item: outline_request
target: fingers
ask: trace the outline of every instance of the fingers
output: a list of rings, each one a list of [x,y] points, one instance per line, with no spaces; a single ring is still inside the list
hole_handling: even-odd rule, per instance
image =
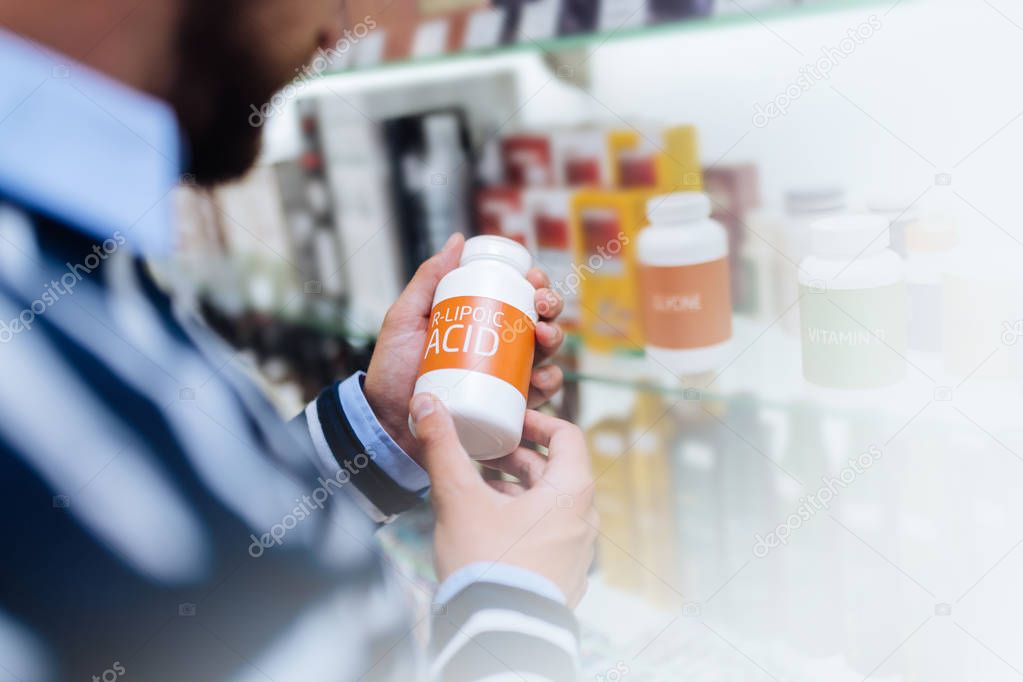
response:
[[[526,493],[526,488],[520,484],[511,481],[503,480],[489,480],[485,482],[490,488],[504,495],[512,497],[519,497]]]
[[[535,332],[536,340],[536,345],[534,359],[534,363],[538,364],[548,359],[555,354],[560,348],[564,340],[564,334],[560,327],[554,324],[543,321],[537,323]]]
[[[451,236],[441,251],[423,263],[418,269],[413,278],[395,304],[395,308],[405,312],[412,311],[420,315],[428,315],[432,306],[435,291],[441,279],[453,270],[458,267],[464,243],[464,238],[461,234],[457,233]]]
[[[539,318],[536,330],[536,351],[535,362],[539,363],[555,354],[559,349],[564,340],[564,333],[554,322],[564,309],[564,302],[562,298],[549,288],[541,287],[536,291],[534,304]],[[546,275],[541,276],[546,281]]]
[[[547,458],[533,450],[523,447],[519,447],[509,455],[482,463],[486,467],[513,476],[527,488],[534,488],[542,479],[548,463]]]
[[[551,284],[548,276],[542,270],[535,268],[527,272],[527,278],[537,291],[535,292],[534,305],[539,319],[536,329],[536,350],[534,363],[538,364],[555,354],[559,349],[564,340],[564,335],[561,329],[553,323],[564,310],[564,299],[550,288]]]
[[[560,391],[564,383],[564,374],[560,367],[553,365],[547,365],[533,370],[527,404],[529,408],[535,408],[546,403],[556,394]]]
[[[461,445],[451,416],[442,403],[432,394],[415,395],[410,404],[410,412],[415,424],[415,432],[421,448],[420,461],[431,479],[432,493],[434,501],[442,504],[454,495],[461,495],[483,486],[482,480],[471,460]]]
[[[533,268],[528,271],[526,276],[528,281],[533,285],[535,289],[540,289],[549,288],[551,285],[550,280],[547,274],[539,268]]]
[[[524,422],[523,433],[523,440],[532,442],[545,447],[549,446],[555,434],[561,430],[575,428],[571,423],[543,414],[534,410],[527,410]]]
[[[590,462],[584,436],[578,427],[562,420],[529,409],[526,415],[523,433],[523,438],[546,447],[548,451],[548,463],[544,478],[555,488],[570,493],[574,493],[587,490],[591,479]]]
[[[564,311],[564,302],[563,298],[547,287],[536,290],[534,304],[537,312],[541,320],[546,320],[553,321]]]

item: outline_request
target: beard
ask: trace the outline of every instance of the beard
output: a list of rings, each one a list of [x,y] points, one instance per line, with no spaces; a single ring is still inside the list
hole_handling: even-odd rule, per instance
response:
[[[208,187],[239,178],[252,168],[261,152],[262,128],[250,123],[252,107],[260,108],[289,80],[288,76],[274,75],[276,70],[262,64],[258,40],[251,39],[243,28],[251,0],[189,0],[179,37],[178,53],[182,59],[169,98],[186,138],[186,171],[198,186]]]

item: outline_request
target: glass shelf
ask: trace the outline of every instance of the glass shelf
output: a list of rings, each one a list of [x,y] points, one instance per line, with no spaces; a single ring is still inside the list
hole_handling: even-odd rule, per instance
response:
[[[720,405],[754,402],[762,408],[807,410],[822,416],[876,415],[899,425],[913,421],[922,414],[928,419],[961,418],[961,412],[984,415],[983,425],[989,429],[1014,428],[1023,399],[1023,385],[1008,367],[1004,373],[993,369],[1014,364],[1008,349],[1000,349],[980,370],[968,376],[947,371],[942,354],[909,352],[906,357],[906,377],[896,385],[878,389],[844,390],[824,388],[811,384],[803,378],[801,342],[793,324],[774,324],[737,315],[731,345],[731,361],[718,371],[696,376],[678,376],[668,368],[651,362],[638,350],[608,354],[593,352],[577,339],[570,345],[574,364],[566,368],[566,380],[580,385],[580,390],[590,392],[589,400],[584,400],[582,420],[590,424],[617,405],[633,401],[644,395],[685,412],[687,404],[696,410],[713,409]]]
[[[908,355],[914,365],[901,385],[875,392],[825,392],[802,380],[799,337],[790,325],[736,317],[733,362],[718,375],[677,378],[643,358],[577,351],[578,368],[565,374],[578,387],[579,424],[587,439],[601,524],[592,587],[577,612],[583,634],[583,663],[587,678],[602,679],[625,660],[633,680],[721,679],[862,680],[884,664],[880,680],[932,679],[915,673],[932,664],[924,648],[902,659],[889,656],[907,634],[952,595],[968,593],[1018,537],[1023,436],[1016,425],[1023,392],[1013,379],[989,375],[997,360],[970,376],[944,374],[940,356]],[[397,551],[410,572],[430,564],[430,520],[414,516],[383,532],[402,534],[407,546]],[[686,401],[686,387],[711,385]]]
[[[905,380],[895,385],[881,389],[841,390],[818,387],[803,379],[800,336],[785,325],[738,316],[734,319],[733,360],[719,371],[693,376],[679,376],[667,368],[648,361],[642,348],[626,347],[610,352],[593,352],[580,334],[568,331],[561,355],[555,361],[564,369],[566,381],[592,394],[588,404],[603,407],[632,401],[640,396],[654,396],[685,411],[685,403],[697,409],[711,409],[728,403],[753,401],[762,408],[807,409],[822,415],[878,414],[904,422],[915,418],[924,407],[939,418],[958,406],[972,413],[984,413],[986,426],[1014,428],[1023,399],[1023,384],[1018,377],[980,373],[966,377],[945,371],[940,353],[909,353]],[[308,311],[292,314],[264,315],[281,323],[304,327],[317,334],[344,339],[358,348],[375,344],[375,335],[357,330],[340,315],[331,315],[326,309],[317,315]],[[1001,364],[996,357],[985,365],[991,367]]]
[[[501,45],[492,48],[464,50],[425,57],[403,59],[323,72],[319,78],[333,78],[395,70],[402,70],[464,62],[525,53],[554,53],[615,43],[688,33],[702,33],[760,24],[877,7],[887,7],[892,3],[881,0],[826,0],[816,3],[750,11],[740,10],[735,13],[713,15],[651,25],[623,28],[610,31],[572,35]]]

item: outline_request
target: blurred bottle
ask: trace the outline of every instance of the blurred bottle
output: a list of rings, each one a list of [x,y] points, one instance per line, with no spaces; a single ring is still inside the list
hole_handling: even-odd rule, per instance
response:
[[[754,164],[738,164],[727,166],[715,166],[705,171],[706,191],[712,202],[712,218],[723,225],[728,231],[733,307],[738,314],[753,314],[756,309],[756,291],[757,277],[754,270],[757,266],[756,262],[748,257],[746,246],[749,239],[747,221],[751,213],[760,207],[759,179],[757,168]]]
[[[898,431],[905,420],[873,411],[857,411],[842,420],[830,420],[826,426],[833,473],[856,466],[863,471],[838,497],[830,513],[857,537],[836,526],[833,531],[841,537],[838,547],[843,567],[841,571],[843,603],[840,609],[846,629],[845,656],[851,668],[861,675],[870,675],[879,664],[878,652],[890,651],[904,636],[894,616],[900,612],[903,577],[886,562],[877,560],[876,553],[891,559],[898,554],[898,499],[900,484],[891,467],[905,457],[904,441],[900,439],[884,441]],[[896,664],[884,670],[899,669]],[[874,553],[863,545],[867,542]]]
[[[786,193],[786,214],[779,237],[776,282],[779,311],[789,310],[781,320],[782,328],[789,333],[799,333],[799,306],[792,307],[800,298],[799,277],[799,266],[809,253],[811,242],[810,226],[822,218],[840,214],[846,210],[847,204],[844,190],[838,187],[826,187],[796,189]]]
[[[781,466],[803,485],[789,479],[784,484],[788,493],[783,503],[784,511],[778,521],[788,529],[789,537],[786,545],[778,549],[784,558],[786,598],[783,608],[790,646],[799,653],[817,661],[826,661],[843,653],[844,625],[841,614],[833,608],[835,595],[841,594],[842,580],[835,524],[827,516],[827,511],[806,496],[817,494],[829,485],[824,480],[831,474],[820,413],[810,403],[793,403],[789,409],[788,440]]]
[[[767,208],[750,211],[746,219],[747,235],[742,247],[741,260],[744,273],[745,291],[743,296],[746,300],[744,310],[761,326],[773,324],[790,307],[794,307],[795,299],[783,303],[780,277],[787,276],[786,265],[781,250],[783,244],[785,217],[778,212]]]
[[[392,119],[383,122],[391,168],[390,174],[400,230],[400,244],[404,250],[407,275],[411,277],[419,265],[439,250],[451,235],[457,232],[468,235],[473,232],[471,204],[474,196],[475,168],[469,152],[469,136],[465,113],[457,109],[446,109]]]
[[[647,212],[651,224],[640,232],[637,245],[640,300],[647,358],[678,376],[689,376],[717,369],[725,365],[731,357],[732,319],[727,232],[719,223],[710,219],[711,207],[709,198],[704,193],[690,192],[655,197],[648,202]]]
[[[470,177],[468,170],[468,160],[462,147],[462,133],[457,116],[447,114],[435,114],[425,118],[423,125],[425,145],[425,154],[423,158],[424,200],[429,249],[431,253],[437,253],[454,232],[470,233],[467,200]]]
[[[1018,331],[1023,331],[1023,278],[1016,255],[987,244],[975,244],[958,250],[943,279],[942,339],[945,370],[954,377],[978,379],[1004,379],[1011,376],[1011,353],[1021,343]]]
[[[565,305],[560,321],[563,326],[572,329],[578,327],[580,316],[579,294],[581,282],[573,267],[575,247],[571,225],[571,210],[572,194],[571,190],[549,189],[527,191],[525,199],[533,224],[537,266],[544,270],[550,278],[553,289],[563,298]]]
[[[674,418],[681,424],[673,442],[674,480],[679,555],[680,591],[697,599],[706,599],[716,591],[727,577],[722,569],[723,504],[719,481],[719,469],[722,455],[720,425],[707,411],[714,414],[724,413],[720,402],[705,402],[695,395],[693,400],[681,402]]]
[[[601,518],[601,532],[597,542],[599,570],[608,585],[639,595],[643,594],[645,577],[633,558],[639,551],[635,521],[632,474],[626,453],[629,445],[630,424],[626,418],[606,418],[588,429],[586,434],[595,482],[595,504]]]
[[[907,241],[908,233],[921,221],[921,212],[910,197],[891,196],[879,193],[867,200],[867,207],[870,212],[888,219],[890,226],[890,232],[891,248],[901,257],[906,258],[908,254]]]
[[[721,417],[729,426],[719,425],[725,439],[720,458],[718,488],[721,492],[724,515],[722,526],[723,565],[726,571],[737,571],[752,558],[753,540],[757,533],[776,524],[782,511],[779,507],[774,479],[777,470],[768,459],[780,458],[780,453],[774,452],[757,396],[745,393],[729,398],[726,413]],[[777,634],[777,619],[782,610],[781,573],[777,570],[779,561],[758,561],[742,571],[741,578],[714,598],[724,604],[730,629],[750,639],[764,640]]]
[[[886,387],[898,383],[906,374],[906,296],[904,263],[889,247],[887,218],[865,215],[850,215],[823,219],[812,226],[812,250],[800,265],[802,343],[804,376],[810,382],[822,387],[842,389]]]
[[[645,595],[654,604],[673,604],[679,601],[677,560],[680,553],[677,543],[675,490],[672,481],[672,468],[668,447],[674,435],[676,424],[667,413],[670,407],[661,393],[643,387],[637,391],[635,405],[629,422],[630,426],[628,459],[632,482],[638,562],[645,568]]]
[[[948,271],[958,239],[954,224],[940,216],[930,216],[925,219],[913,222],[906,230],[908,314],[908,343],[911,350],[937,353],[943,349],[942,333],[943,293],[942,284],[943,274]]]

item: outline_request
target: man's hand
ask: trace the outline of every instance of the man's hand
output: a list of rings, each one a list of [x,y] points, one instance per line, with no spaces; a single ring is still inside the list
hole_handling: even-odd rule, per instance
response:
[[[408,429],[408,407],[425,349],[434,294],[441,279],[458,266],[464,242],[463,236],[455,234],[441,251],[422,265],[398,300],[387,313],[365,380],[366,397],[377,418],[388,433],[408,454],[418,461],[419,445]],[[548,278],[538,268],[528,272],[527,279],[537,289],[535,303],[540,320],[536,327],[536,346],[535,365],[540,365],[559,349],[564,339],[563,331],[553,323],[563,310],[563,300],[551,290]],[[541,405],[561,389],[564,379],[562,371],[554,365],[533,368],[528,404],[531,408]]]
[[[524,568],[547,578],[561,589],[570,607],[576,606],[586,591],[588,570],[593,560],[598,520],[593,504],[593,489],[589,459],[582,433],[572,424],[529,410],[525,419],[524,438],[548,449],[547,457],[523,446],[503,458],[485,464],[515,476],[519,482],[484,480],[459,442],[452,419],[442,403],[430,394],[419,394],[410,405],[422,446],[421,459],[432,480],[431,500],[436,514],[434,553],[438,578],[442,581],[462,567],[478,562],[503,563]]]

